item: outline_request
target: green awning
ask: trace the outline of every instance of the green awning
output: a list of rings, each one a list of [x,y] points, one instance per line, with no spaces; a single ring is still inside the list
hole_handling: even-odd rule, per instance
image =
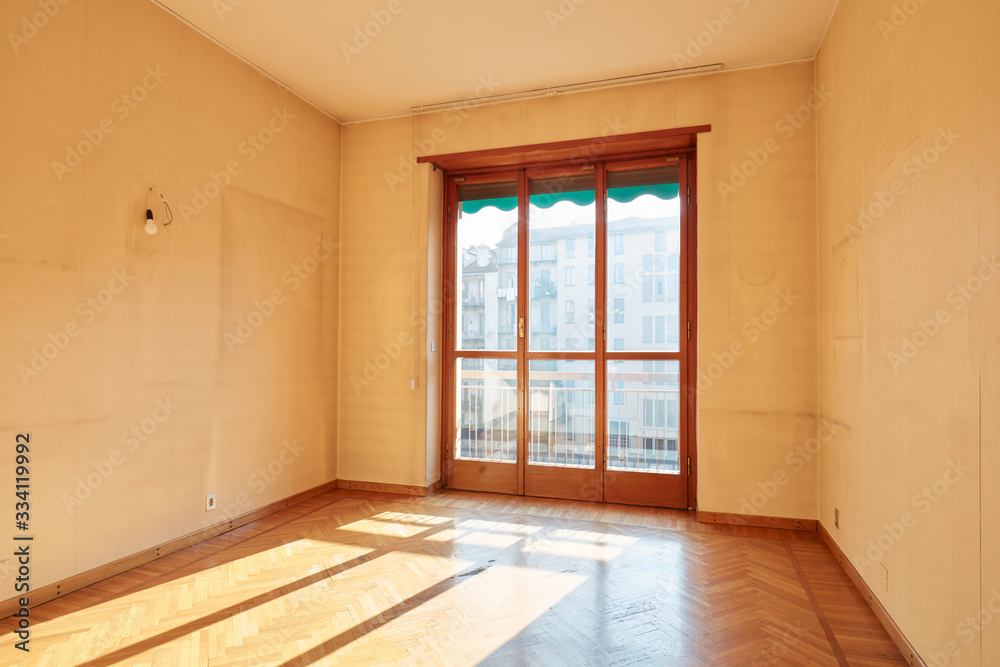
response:
[[[662,184],[615,188],[608,189],[609,198],[620,203],[628,203],[643,195],[650,194],[662,200],[671,200],[679,197],[679,185],[675,183]],[[548,209],[557,203],[567,201],[582,206],[594,203],[595,196],[593,190],[580,190],[566,192],[537,194],[530,196],[530,205]],[[474,214],[488,207],[494,207],[502,211],[511,211],[517,209],[517,197],[503,197],[505,198],[477,199],[460,202],[463,214]]]

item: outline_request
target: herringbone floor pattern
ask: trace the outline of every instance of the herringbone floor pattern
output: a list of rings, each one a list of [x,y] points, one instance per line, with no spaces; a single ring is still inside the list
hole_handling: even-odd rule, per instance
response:
[[[697,524],[684,512],[454,492],[416,498],[337,490],[33,609],[32,650],[27,660],[13,648],[12,622],[4,621],[0,650],[2,665],[295,665],[901,665],[906,663],[820,540],[813,534]]]

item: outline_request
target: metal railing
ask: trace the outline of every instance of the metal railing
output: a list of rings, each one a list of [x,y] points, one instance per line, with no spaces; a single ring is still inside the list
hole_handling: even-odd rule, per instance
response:
[[[608,424],[606,461],[608,469],[671,473],[680,472],[678,415],[670,413],[679,409],[679,389],[623,389],[609,391],[607,397]],[[550,387],[533,387],[529,390],[528,433],[528,460],[530,464],[569,467],[593,467],[595,458],[596,391],[591,388]],[[517,395],[515,386],[486,386],[463,383],[460,390],[457,458],[487,461],[512,462],[516,461],[517,421]]]

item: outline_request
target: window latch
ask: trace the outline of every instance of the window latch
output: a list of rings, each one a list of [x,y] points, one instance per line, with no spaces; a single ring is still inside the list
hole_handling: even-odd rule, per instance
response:
[[[523,318],[519,318],[518,331],[519,329],[519,336],[520,338],[524,338],[524,318],[522,317]]]

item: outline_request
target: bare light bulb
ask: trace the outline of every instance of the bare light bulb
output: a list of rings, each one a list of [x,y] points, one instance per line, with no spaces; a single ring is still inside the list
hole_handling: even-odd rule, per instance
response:
[[[153,215],[151,209],[147,209],[146,218],[146,222],[144,228],[145,232],[150,235],[153,235],[157,233],[157,227],[153,219]]]

